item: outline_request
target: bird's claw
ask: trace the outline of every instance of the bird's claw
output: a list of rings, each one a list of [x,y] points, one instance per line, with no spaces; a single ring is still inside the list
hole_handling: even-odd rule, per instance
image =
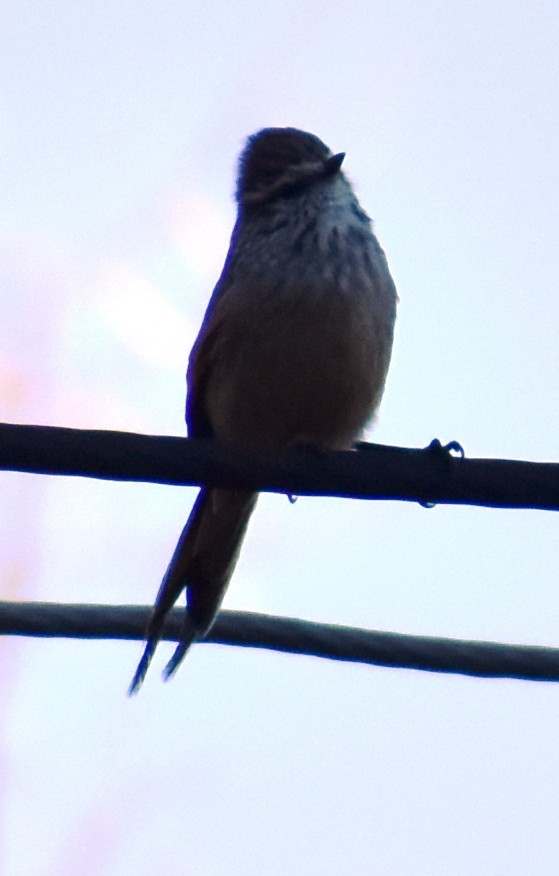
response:
[[[439,439],[435,438],[430,443],[425,449],[425,451],[436,454],[441,458],[453,458],[455,454],[457,458],[465,459],[465,451],[461,444],[454,439],[443,446]]]
[[[454,439],[443,446],[439,439],[435,438],[430,443],[425,449],[426,452],[434,454],[440,459],[449,461],[456,458],[465,459],[465,451],[461,444]],[[435,508],[437,502],[428,500],[418,500],[420,506],[429,509]]]

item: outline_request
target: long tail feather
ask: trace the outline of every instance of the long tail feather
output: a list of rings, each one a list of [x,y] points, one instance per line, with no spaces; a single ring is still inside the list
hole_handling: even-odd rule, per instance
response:
[[[181,638],[171,659],[164,670],[165,681],[174,674],[194,641],[204,635],[210,628],[218,611],[237,560],[248,523],[257,499],[257,494],[234,491],[201,489],[180,538],[160,587],[148,626],[144,651],[129,688],[129,696],[137,693],[141,687],[162,634],[165,618],[183,590],[187,589],[187,608]]]

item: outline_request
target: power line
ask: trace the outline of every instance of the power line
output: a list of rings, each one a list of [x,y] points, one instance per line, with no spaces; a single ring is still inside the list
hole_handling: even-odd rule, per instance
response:
[[[507,508],[559,509],[559,464],[493,459],[465,459],[453,453],[461,448],[453,442],[445,448],[435,441],[426,449],[410,449],[372,444],[359,444],[359,452],[324,452],[309,448],[270,453],[244,452],[216,442],[108,431],[0,424],[0,469],[33,473],[185,485],[200,485],[286,493],[290,495],[323,495],[367,499],[415,501],[425,505],[451,503]],[[559,681],[559,649],[478,642],[380,632],[251,613],[222,611],[205,642],[260,648],[377,665],[489,677],[502,677],[544,681]],[[0,634],[81,638],[143,639],[151,608],[140,606],[107,606],[1,602],[0,607]],[[179,640],[183,613],[178,608],[169,614],[163,638]]]
[[[534,681],[559,681],[559,649],[401,634],[369,630],[255,613],[223,610],[219,615],[212,629],[203,642],[263,649],[375,665],[481,677],[522,679]],[[26,603],[0,601],[0,635],[95,639],[142,640],[151,610],[149,606],[123,605],[89,605],[30,602]],[[180,638],[184,610],[175,609],[168,615],[162,639],[175,642]]]
[[[456,457],[436,442],[425,449],[411,449],[373,444],[360,444],[358,452],[323,452],[312,448],[270,452],[246,452],[212,441],[99,430],[84,430],[55,427],[0,424],[0,470],[182,485],[202,485],[284,493],[291,495],[324,495],[364,499],[413,501],[425,504],[467,504],[493,507],[559,510],[559,464],[495,459],[466,459]]]

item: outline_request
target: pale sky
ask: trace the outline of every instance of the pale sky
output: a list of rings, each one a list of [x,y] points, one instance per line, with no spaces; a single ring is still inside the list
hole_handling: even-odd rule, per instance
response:
[[[190,346],[222,265],[234,216],[233,194],[236,157],[247,135],[269,124],[309,129],[347,157],[344,164],[386,252],[401,297],[393,360],[373,440],[412,447],[458,439],[468,455],[557,461],[559,222],[559,9],[555,2],[269,2],[32,2],[4,0],[0,17],[0,420],[183,435],[184,374]],[[154,876],[316,876],[518,876],[558,872],[559,690],[555,685],[455,677],[335,663],[266,652],[199,645],[167,686],[158,677],[172,646],[161,646],[145,687],[134,701],[125,694],[142,647],[129,643],[3,639],[0,668],[1,872],[7,876]],[[263,496],[253,520],[224,606],[402,632],[559,646],[556,518],[552,513],[317,499]],[[0,597],[8,599],[151,603],[196,492],[188,489],[2,473],[0,477]]]

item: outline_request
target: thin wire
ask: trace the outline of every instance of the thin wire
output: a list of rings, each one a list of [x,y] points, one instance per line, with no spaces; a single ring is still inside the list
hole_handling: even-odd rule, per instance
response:
[[[221,611],[210,633],[201,642],[267,649],[282,652],[379,666],[491,678],[510,678],[536,681],[559,682],[559,648],[505,644],[410,635],[369,630],[247,612]],[[0,635],[11,635],[68,638],[143,640],[151,610],[150,606],[129,606],[7,602],[0,602]],[[168,615],[162,638],[169,641],[179,641],[183,628],[184,610],[175,609]]]

